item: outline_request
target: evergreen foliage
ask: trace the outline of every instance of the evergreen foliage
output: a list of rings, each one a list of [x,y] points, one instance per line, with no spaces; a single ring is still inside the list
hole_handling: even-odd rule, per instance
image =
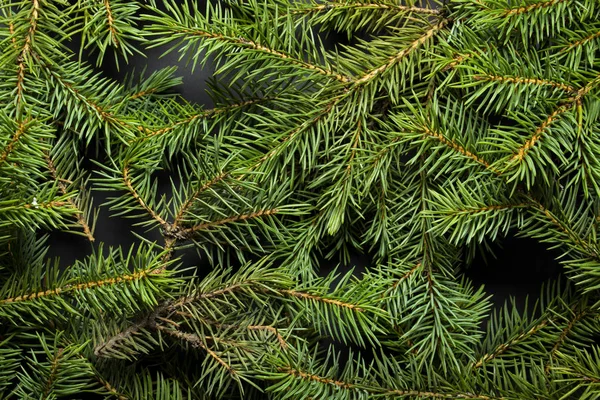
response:
[[[201,6],[193,0],[0,0],[0,398],[233,399],[594,399],[600,397],[600,244],[600,3],[596,0],[459,0],[423,2],[392,0],[227,0]],[[523,310],[510,303],[494,311],[484,288],[475,287],[460,268],[474,253],[511,232],[540,241],[559,251],[567,282],[549,282],[536,304]],[[215,108],[192,104],[174,93],[182,82],[173,66],[118,83],[95,69],[112,56],[123,70],[131,56],[157,46],[179,54],[199,69],[212,59],[218,64],[211,90]],[[138,246],[110,248],[94,241],[94,223],[100,206],[164,237],[159,243],[141,237]],[[47,257],[47,231],[66,230],[89,240],[91,255],[64,269]],[[356,251],[373,257],[365,273],[318,274],[323,261],[347,264]],[[181,250],[192,246],[200,255],[194,268],[181,267]],[[157,173],[165,169],[173,176],[171,193],[158,193]],[[323,45],[323,37],[332,31],[346,35],[349,44]],[[93,202],[93,190],[110,191],[112,196],[103,206]],[[82,162],[95,150],[96,166],[92,170]],[[87,51],[96,55],[96,66],[84,61]]]

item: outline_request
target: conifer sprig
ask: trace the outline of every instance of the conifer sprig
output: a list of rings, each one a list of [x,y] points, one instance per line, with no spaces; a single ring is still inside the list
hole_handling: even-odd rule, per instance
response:
[[[121,399],[306,399],[547,399],[596,398],[600,389],[596,340],[600,281],[599,221],[600,133],[599,11],[597,0],[453,0],[446,2],[229,0],[200,6],[197,1],[47,0],[0,1],[0,382],[0,398],[56,398],[89,394]],[[463,272],[474,251],[514,233],[554,247],[565,270],[565,280],[548,283],[535,307],[509,303],[493,311],[485,288],[474,286]],[[195,73],[213,60],[216,66],[209,90],[215,106],[193,105],[176,93],[182,80],[173,66],[116,80],[90,65],[105,66],[111,52],[119,69],[155,46],[191,62]],[[113,217],[126,217],[163,238],[156,243],[138,233],[143,245],[107,249],[94,229],[100,206]],[[47,258],[47,231],[64,230],[85,236],[93,254],[66,267]],[[350,264],[356,252],[372,258],[364,271],[322,273],[325,263]],[[182,250],[193,248],[199,255],[189,268],[180,268]],[[347,43],[330,43],[329,33],[346,34]],[[98,191],[111,192],[103,205],[94,200]],[[84,159],[94,152],[92,169]]]

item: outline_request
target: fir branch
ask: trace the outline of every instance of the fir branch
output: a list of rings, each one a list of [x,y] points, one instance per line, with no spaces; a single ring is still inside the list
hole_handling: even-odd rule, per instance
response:
[[[183,216],[188,210],[199,195],[213,186],[222,181],[229,176],[229,172],[222,172],[211,179],[195,190],[192,194],[188,196],[178,209],[176,213],[172,224],[175,229],[182,221]]]
[[[362,312],[365,310],[357,305],[352,303],[344,302],[339,300],[326,298],[321,296],[315,295],[305,292],[293,290],[283,290],[278,293],[283,295],[311,301],[334,305],[338,307],[345,308],[352,310],[356,312]]]
[[[568,99],[568,101],[557,108],[550,114],[534,132],[530,139],[523,144],[516,152],[510,160],[513,161],[522,162],[528,153],[541,138],[544,132],[564,113],[570,110],[574,106],[579,106],[583,97],[587,95],[596,85],[600,84],[600,74],[584,86],[577,90],[575,96]]]
[[[401,277],[393,282],[391,289],[395,289],[418,270],[422,267],[421,261],[417,263],[408,271]]]
[[[502,211],[521,208],[527,208],[532,205],[528,203],[507,203],[509,204],[504,204],[486,205],[481,207],[465,208],[453,210],[447,214],[472,214],[485,213],[491,211]]]
[[[292,377],[299,378],[306,381],[310,381],[322,384],[335,386],[340,389],[365,392],[368,394],[402,398],[407,397],[428,398],[451,399],[505,400],[505,398],[474,394],[475,393],[447,393],[417,390],[413,390],[391,389],[368,385],[356,384],[339,380],[328,378],[314,374],[309,373],[292,367],[279,368],[279,371]]]
[[[125,164],[122,173],[123,182],[129,192],[133,197],[148,214],[162,226],[165,227],[168,225],[167,221],[165,220],[157,213],[151,208],[150,208],[141,196],[137,192],[133,186],[131,179],[129,175],[129,168],[127,164]]]
[[[32,44],[34,40],[34,35],[37,29],[40,10],[40,5],[39,0],[32,0],[32,4],[31,13],[29,21],[29,26],[22,49],[17,59],[18,72],[17,77],[17,106],[20,111],[20,105],[23,101],[24,83],[26,68],[25,61],[31,52],[32,50]]]
[[[265,209],[246,214],[242,214],[225,218],[220,220],[207,222],[193,226],[188,228],[182,229],[182,234],[186,236],[191,236],[197,232],[210,229],[221,225],[258,218],[259,218],[276,214],[279,210],[276,208],[271,209]]]
[[[285,146],[292,142],[296,137],[305,132],[321,121],[332,112],[339,103],[348,97],[351,91],[344,92],[344,94],[337,96],[320,109],[313,118],[306,120],[300,125],[289,132],[267,153],[262,156],[258,161],[249,167],[249,172],[264,164],[267,161],[277,155],[285,149]],[[241,180],[244,179],[247,175],[242,175],[237,179]]]
[[[175,311],[176,309],[180,308],[196,301],[208,299],[221,296],[227,294],[240,290],[247,286],[252,286],[255,282],[252,280],[245,280],[245,281],[237,283],[221,288],[208,292],[202,292],[189,296],[184,296],[180,298],[171,305],[168,309],[164,308],[162,312],[169,311],[171,316]]]
[[[504,16],[514,16],[531,12],[535,10],[551,7],[563,3],[571,1],[572,0],[551,0],[549,1],[543,1],[515,8],[506,9],[504,12]]]
[[[56,71],[54,66],[48,64],[40,59],[39,55],[35,54],[36,58],[40,63],[40,64],[69,94],[103,122],[118,127],[122,127],[128,129],[141,129],[137,127],[129,121],[110,111],[108,107],[102,105],[85,95],[74,85],[68,81]]]
[[[473,363],[473,369],[477,369],[480,368],[489,362],[495,359],[503,354],[507,351],[512,347],[518,344],[524,340],[536,334],[540,331],[547,326],[550,321],[549,319],[546,319],[534,326],[527,331],[521,333],[505,343],[502,343],[495,348],[492,352],[488,353],[483,356],[477,361]]]
[[[551,210],[547,208],[539,201],[529,196],[529,200],[534,208],[540,211],[549,221],[553,225],[561,232],[565,234],[569,240],[585,253],[597,260],[600,260],[600,250],[588,243],[575,232],[573,230],[568,223],[558,218]]]
[[[521,84],[526,85],[533,85],[548,86],[559,89],[568,93],[577,93],[576,89],[569,85],[558,82],[543,79],[535,78],[530,78],[518,76],[503,76],[488,74],[479,74],[472,77],[476,80],[489,81],[493,81],[503,83],[508,82],[517,85]]]
[[[562,48],[560,51],[562,53],[570,51],[574,49],[582,46],[596,39],[600,38],[600,31],[597,31],[585,36],[584,37],[577,40]]]
[[[561,332],[557,340],[552,347],[550,351],[550,356],[545,368],[546,375],[550,372],[551,364],[555,361],[556,355],[560,348],[564,343],[570,333],[573,329],[577,323],[579,321],[589,314],[587,309],[584,309],[578,312],[573,312],[573,315],[570,319],[567,324]]]
[[[422,128],[425,135],[436,139],[453,150],[471,159],[497,175],[501,175],[501,172],[495,168],[487,161],[481,157],[474,153],[466,149],[462,146],[457,143],[446,137],[442,133],[435,131],[433,131],[426,126],[423,126]]]
[[[146,270],[142,270],[132,273],[99,280],[84,282],[73,284],[67,284],[61,287],[30,293],[4,299],[0,299],[0,305],[31,301],[37,299],[50,297],[67,295],[73,292],[87,290],[93,288],[112,286],[127,282],[138,281],[148,276],[156,273],[156,268]]]
[[[71,196],[66,200],[72,207],[77,210],[76,217],[77,223],[81,226],[86,237],[90,242],[94,242],[95,240],[90,227],[88,223],[85,218],[85,214],[84,210],[81,210],[75,200]],[[52,178],[56,181],[60,191],[64,195],[68,195],[69,192],[64,179],[58,177],[56,168],[53,161],[48,153],[49,152],[44,152],[44,157],[46,161],[48,168]]]
[[[440,13],[439,9],[434,9],[411,6],[400,5],[400,4],[377,2],[379,3],[367,3],[357,2],[355,3],[346,2],[342,3],[330,3],[311,6],[292,11],[291,15],[304,14],[311,14],[315,13],[328,12],[333,9],[361,9],[384,10],[390,10],[405,13],[417,13],[433,15],[439,15]]]
[[[165,333],[173,337],[183,341],[196,348],[201,348],[210,356],[222,366],[226,369],[229,374],[233,375],[237,375],[237,372],[222,358],[218,354],[203,343],[199,336],[191,333],[182,332],[181,330],[167,328],[161,325],[157,325],[156,328],[160,331]]]
[[[269,332],[273,334],[277,339],[279,343],[281,348],[284,349],[288,348],[288,345],[284,338],[274,326],[264,325],[251,325],[247,326],[248,331],[249,330],[264,330]]]
[[[562,105],[552,112],[533,133],[530,139],[525,142],[521,147],[519,147],[512,157],[510,161],[522,162],[529,152],[541,138],[544,132],[558,119],[560,115],[570,110],[572,105],[571,103],[567,105]]]
[[[421,36],[410,44],[408,47],[402,50],[395,55],[389,58],[388,62],[374,69],[369,71],[361,77],[353,82],[354,86],[358,86],[366,84],[372,81],[384,73],[412,53],[418,49],[449,23],[449,20],[444,19],[434,25]]]
[[[279,371],[290,375],[294,377],[298,377],[304,380],[312,381],[328,385],[333,385],[345,389],[352,389],[356,386],[350,383],[338,380],[327,378],[295,369],[291,367],[281,368],[280,367]]]
[[[17,146],[19,141],[26,131],[27,126],[31,122],[30,118],[25,120],[21,120],[15,133],[4,148],[0,154],[0,164],[4,163]]]
[[[453,61],[447,64],[441,71],[444,72],[455,68],[475,56],[478,55],[476,52],[472,52],[468,53],[462,54],[457,54],[452,57]]]
[[[293,56],[285,52],[266,46],[243,36],[235,37],[227,36],[222,34],[210,32],[202,29],[181,27],[172,31],[176,33],[216,40],[236,46],[243,49],[253,50],[261,53],[268,54],[274,57],[292,65],[298,66],[304,69],[327,77],[338,81],[342,83],[349,83],[351,79],[324,67],[319,65],[313,64]]]
[[[156,130],[139,127],[145,131],[145,135],[131,140],[130,143],[147,140],[153,137],[163,135],[174,130],[179,127],[189,124],[197,120],[209,119],[231,111],[239,109],[251,105],[272,100],[272,97],[265,97],[263,98],[251,99],[239,103],[206,110],[182,120]],[[139,97],[146,94],[145,92],[135,93],[134,96]]]
[[[97,381],[105,388],[110,395],[114,397],[118,400],[129,400],[130,398],[121,393],[116,389],[106,380],[102,377],[94,370]]]
[[[115,22],[114,17],[111,9],[110,0],[104,0],[104,6],[106,11],[107,21],[108,28],[113,42],[115,46],[115,47],[119,47],[120,44],[118,38],[118,34],[115,25],[114,20]]]
[[[129,98],[132,100],[151,95],[155,93],[156,92],[156,88],[151,88],[147,90],[143,90],[132,94]]]
[[[48,379],[45,385],[42,397],[44,399],[48,398],[55,380],[57,377],[57,372],[62,355],[64,351],[64,348],[59,348],[55,354],[51,363],[50,370],[48,375]]]

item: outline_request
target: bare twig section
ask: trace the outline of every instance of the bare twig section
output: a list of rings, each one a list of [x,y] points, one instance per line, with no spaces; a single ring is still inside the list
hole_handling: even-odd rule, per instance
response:
[[[388,62],[368,72],[363,76],[354,82],[355,85],[359,85],[366,84],[382,74],[416,50],[420,48],[424,44],[438,32],[440,31],[448,24],[449,20],[445,19],[433,26],[420,37],[414,41],[406,48],[395,55],[389,58]]]
[[[86,220],[84,211],[80,209],[76,201],[72,198],[68,198],[67,201],[73,208],[77,210],[76,219],[78,224],[81,226],[86,237],[90,242],[94,242],[95,240],[90,227]],[[68,189],[65,183],[66,180],[62,179],[57,176],[57,171],[53,161],[47,151],[43,153],[50,173],[52,178],[56,181],[60,191],[64,195],[68,195]]]
[[[434,15],[439,15],[440,11],[436,9],[425,8],[395,4],[379,3],[367,3],[358,2],[354,3],[331,3],[309,7],[308,7],[293,11],[292,14],[307,14],[325,12],[335,9],[359,9],[382,10],[396,11],[400,13],[416,13]]]
[[[14,49],[18,51],[18,45],[15,37],[14,36],[15,32],[14,28],[14,24],[11,22],[9,24],[9,32],[11,36],[11,41]]]
[[[120,44],[118,38],[118,33],[115,26],[115,21],[114,16],[111,9],[110,0],[104,0],[104,6],[106,11],[107,17],[107,23],[110,34],[115,47],[119,47]]]
[[[31,203],[27,203],[22,205],[23,208],[28,209],[37,209],[44,208],[48,209],[52,208],[63,207],[71,204],[68,203],[70,202],[64,201],[48,201],[50,202]]]
[[[507,76],[489,75],[475,75],[472,77],[476,80],[487,81],[492,81],[504,83],[504,82],[509,83],[516,84],[531,85],[548,86],[562,90],[569,93],[577,93],[577,89],[573,88],[572,86],[557,82],[543,79],[533,78]]]
[[[147,213],[163,227],[169,223],[165,220],[151,208],[147,204],[137,192],[133,186],[129,173],[130,173],[128,166],[126,165],[122,171],[123,181],[127,189],[134,198]]]
[[[486,354],[473,364],[473,368],[476,369],[481,367],[488,362],[496,358],[504,353],[508,350],[513,346],[517,344],[523,340],[532,336],[548,325],[550,321],[546,319],[537,325],[534,326],[527,331],[521,333],[509,341],[505,343],[503,343],[496,347],[496,349],[490,353]]]
[[[173,337],[183,341],[196,348],[201,348],[209,355],[221,365],[232,375],[236,375],[237,373],[229,364],[214,351],[204,344],[200,337],[197,335],[180,331],[181,330],[167,328],[161,325],[157,325],[156,329],[169,335]]]

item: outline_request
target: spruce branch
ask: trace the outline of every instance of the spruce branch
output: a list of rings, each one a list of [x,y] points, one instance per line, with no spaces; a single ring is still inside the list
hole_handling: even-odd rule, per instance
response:
[[[509,350],[514,346],[536,334],[547,326],[551,321],[547,319],[545,319],[538,324],[532,327],[528,330],[520,333],[505,343],[502,343],[496,347],[493,351],[484,355],[476,361],[473,365],[474,369],[480,368],[488,363],[493,360],[499,357],[503,354]]]
[[[340,3],[330,2],[330,3],[318,5],[312,5],[292,11],[292,15],[297,14],[306,14],[328,12],[335,9],[345,9],[343,10],[354,9],[381,10],[389,10],[406,13],[420,13],[432,15],[436,15],[440,14],[440,11],[436,9],[402,5],[393,3],[379,2],[375,3],[361,2],[354,2],[356,3],[348,2]]]
[[[74,209],[78,210],[76,216],[77,222],[81,227],[86,238],[91,242],[95,241],[92,231],[92,229],[86,219],[86,211],[79,206],[78,202],[71,197],[69,197],[67,201]],[[60,191],[64,195],[70,194],[67,185],[74,183],[59,177],[54,162],[48,153],[44,153],[44,157],[46,161],[51,177],[56,181]]]
[[[448,19],[443,19],[436,24],[432,26],[406,48],[402,50],[395,55],[389,58],[389,60],[384,64],[376,68],[369,71],[352,83],[356,86],[363,85],[374,80],[391,68],[402,61],[413,52],[417,50],[431,39],[449,23]]]

